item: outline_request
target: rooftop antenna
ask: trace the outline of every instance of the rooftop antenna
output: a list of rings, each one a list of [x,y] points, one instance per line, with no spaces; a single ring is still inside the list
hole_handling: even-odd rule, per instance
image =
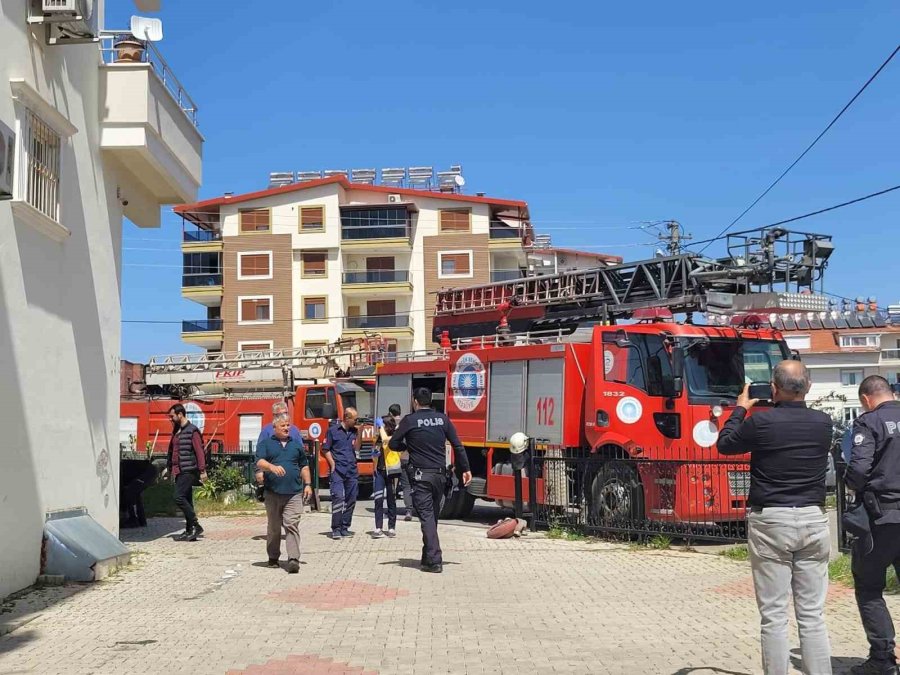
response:
[[[163,40],[163,33],[162,22],[159,18],[155,18],[136,16],[132,16],[130,22],[130,32],[135,38],[152,42],[157,42]]]

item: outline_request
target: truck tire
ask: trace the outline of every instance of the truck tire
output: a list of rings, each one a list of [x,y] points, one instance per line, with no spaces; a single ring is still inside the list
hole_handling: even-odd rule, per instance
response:
[[[596,526],[639,527],[643,525],[645,513],[644,502],[644,491],[635,467],[624,461],[608,460],[604,463],[588,486],[589,524]]]
[[[440,513],[438,518],[446,520],[458,518],[462,505],[462,495],[465,494],[463,490],[457,490],[450,499],[445,499]]]
[[[456,516],[457,518],[462,519],[468,518],[472,512],[477,498],[466,490],[460,492],[463,495],[462,500],[461,508],[459,512]]]

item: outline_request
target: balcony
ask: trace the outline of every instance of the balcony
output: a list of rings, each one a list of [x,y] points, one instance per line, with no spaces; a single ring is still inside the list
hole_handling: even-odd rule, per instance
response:
[[[521,249],[523,245],[523,234],[521,229],[509,225],[501,221],[490,221],[489,226],[489,246],[492,248],[506,248]]]
[[[182,245],[182,250],[201,251],[217,251],[222,249],[222,239],[219,231],[196,228],[187,228],[183,230]]]
[[[384,334],[412,334],[412,330],[409,313],[392,315],[354,316],[344,318],[344,325],[345,333],[377,332]]]
[[[121,194],[125,215],[140,227],[160,227],[160,205],[195,201],[201,180],[203,138],[197,128],[197,107],[153,43],[130,40],[137,48],[128,49],[116,44],[121,41],[113,34],[104,34],[101,39],[101,57],[99,95],[101,116],[100,145],[105,154],[117,160]]]
[[[516,269],[517,270],[495,270],[491,271],[491,282],[494,283],[509,281],[522,278],[522,274],[520,270]]]
[[[410,247],[411,227],[409,212],[406,205],[396,205],[382,206],[367,205],[363,206],[342,206],[341,211],[341,228],[342,248],[378,247],[395,250],[397,246]]]
[[[382,292],[394,293],[411,292],[412,286],[409,280],[409,272],[404,270],[373,270],[365,271],[347,272],[343,274],[343,292],[350,294],[360,294],[367,295]]]
[[[189,344],[207,349],[221,349],[223,338],[223,324],[222,319],[207,319],[205,320],[186,320],[182,322],[182,340]]]
[[[223,292],[223,274],[219,273],[184,273],[182,279],[182,296],[186,299],[192,300],[207,306],[220,306]]]
[[[881,351],[881,361],[900,361],[900,348],[895,349],[889,349]]]

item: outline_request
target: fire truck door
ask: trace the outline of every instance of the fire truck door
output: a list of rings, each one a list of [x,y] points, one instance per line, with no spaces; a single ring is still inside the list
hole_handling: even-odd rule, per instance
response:
[[[525,432],[528,436],[552,444],[562,444],[562,436],[564,410],[563,389],[563,376],[564,358],[546,359],[528,361],[527,376],[526,419]]]
[[[498,361],[490,364],[490,385],[488,391],[488,441],[505,442],[515,433],[525,428],[524,412],[525,372],[525,361]]]
[[[411,413],[411,375],[406,374],[402,375],[382,375],[377,378],[375,409],[375,417],[386,415],[390,405],[395,403],[400,405],[403,414]]]

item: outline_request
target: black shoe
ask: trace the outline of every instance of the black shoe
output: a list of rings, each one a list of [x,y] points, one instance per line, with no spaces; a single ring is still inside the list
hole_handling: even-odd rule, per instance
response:
[[[193,528],[193,530],[187,540],[192,542],[197,541],[198,537],[203,534],[204,530],[200,524],[196,523]]]
[[[258,485],[256,488],[256,500],[259,502],[265,502],[265,485]]]
[[[442,573],[442,564],[423,564],[421,568],[423,572],[432,573]]]
[[[852,667],[850,671],[852,675],[897,675],[898,671],[898,667],[896,663],[890,661],[874,660],[870,658],[864,662],[856,666]]]
[[[267,564],[268,568],[276,568],[280,567],[279,559],[275,559],[269,558]]]
[[[346,538],[347,537],[353,537],[356,533],[347,529],[342,529],[341,532],[341,536]]]
[[[299,561],[296,559],[288,559],[287,570],[289,574],[295,574],[299,572]]]
[[[404,516],[404,521],[408,522],[412,521],[412,515],[411,511],[407,510]]]
[[[185,531],[180,534],[175,536],[174,539],[176,541],[186,541],[192,536],[193,532],[193,528],[189,526],[185,530]]]

